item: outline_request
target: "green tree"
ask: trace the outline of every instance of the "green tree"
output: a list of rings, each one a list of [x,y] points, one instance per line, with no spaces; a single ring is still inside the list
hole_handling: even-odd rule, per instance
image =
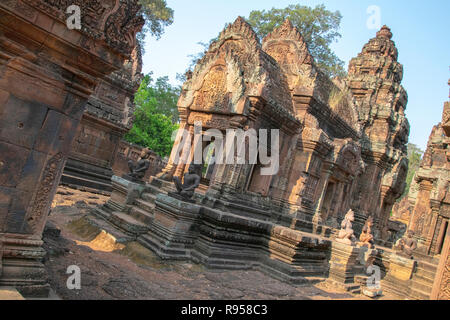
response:
[[[342,36],[338,31],[342,17],[339,11],[332,12],[326,9],[324,5],[319,5],[314,8],[298,5],[291,5],[283,9],[277,9],[273,8],[268,11],[263,10],[261,11],[256,10],[251,12],[246,20],[250,24],[261,40],[269,33],[279,26],[288,18],[295,27],[299,30],[306,42],[311,53],[320,69],[330,77],[338,76],[343,77],[347,76],[344,67],[345,63],[337,57],[335,53],[330,49],[330,45]],[[198,42],[199,45],[203,47],[202,51],[195,54],[187,55],[191,60],[187,70],[191,70],[204,55],[213,41],[217,40],[218,36],[207,42]],[[183,83],[186,79],[184,74],[177,74],[177,80]],[[228,22],[225,27],[229,24]]]
[[[407,146],[408,150],[408,158],[409,162],[408,171],[406,179],[406,187],[404,192],[401,198],[402,198],[408,194],[410,189],[411,184],[417,170],[419,169],[422,156],[424,152],[417,145],[410,143],[409,142]]]
[[[171,139],[173,131],[178,128],[178,116],[173,113],[176,108],[176,101],[175,96],[178,97],[177,90],[169,84],[167,77],[158,78],[154,84],[150,73],[144,77],[144,78],[135,96],[136,110],[134,114],[135,118],[132,129],[124,136],[126,141],[148,148],[152,150],[162,157],[169,156],[173,143]]]
[[[147,34],[150,33],[150,35],[156,37],[158,40],[164,32],[164,28],[172,24],[173,20],[174,13],[173,9],[169,8],[165,0],[139,0],[139,2],[142,6],[141,11],[145,19],[145,24],[141,32],[136,36],[141,46],[141,49],[144,54],[144,40]]]
[[[295,27],[299,30],[308,46],[311,54],[322,71],[331,77],[336,76],[345,77],[344,62],[337,57],[330,48],[331,44],[342,36],[338,31],[342,17],[339,11],[334,12],[327,10],[324,5],[318,5],[314,8],[298,5],[290,5],[283,9],[259,10],[251,11],[247,20],[259,37],[261,39],[278,27],[288,18]]]

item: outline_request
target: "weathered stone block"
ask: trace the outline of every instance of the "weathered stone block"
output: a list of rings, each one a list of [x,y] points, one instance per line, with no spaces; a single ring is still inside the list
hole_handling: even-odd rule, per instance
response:
[[[26,162],[21,171],[20,180],[17,185],[16,188],[23,191],[29,191],[29,192],[33,191],[35,187],[38,183],[42,172],[42,169],[48,159],[47,155],[37,151],[31,151],[28,156]]]
[[[30,150],[8,143],[2,142],[0,139],[0,186],[9,187],[16,187],[20,179],[21,174],[24,167],[26,163],[27,158],[30,153]]]
[[[359,248],[336,242],[333,241],[331,248],[330,264],[329,275],[329,280],[345,286],[354,282],[354,269],[357,264],[357,260],[359,253]]]
[[[390,265],[388,275],[389,276],[399,280],[400,281],[406,281],[411,279],[413,273],[416,265],[416,261],[408,258],[402,257],[396,254],[391,254],[390,259]]]
[[[0,139],[6,142],[31,149],[33,146],[39,131],[46,116],[48,108],[38,103],[28,102],[11,95],[4,107],[2,117],[0,120]]]
[[[60,113],[50,109],[41,128],[39,131],[34,148],[38,151],[51,155],[61,152],[64,154],[68,154],[78,124],[78,120],[70,118]]]

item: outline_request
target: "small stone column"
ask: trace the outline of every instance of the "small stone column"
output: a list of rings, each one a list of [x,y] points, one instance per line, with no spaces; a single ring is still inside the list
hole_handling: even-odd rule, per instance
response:
[[[325,196],[329,181],[329,179],[332,173],[333,165],[331,165],[331,166],[323,171],[325,174],[324,179],[323,177],[324,182],[323,186],[318,202],[312,222],[317,225],[321,225],[323,223],[321,215],[321,210]]]
[[[331,250],[329,277],[327,281],[331,282],[336,285],[346,290],[350,290],[351,288],[355,286],[354,281],[355,272],[355,268],[359,254],[360,249],[355,246],[351,246],[333,241],[332,243]]]
[[[432,210],[431,215],[432,215],[431,219],[431,223],[429,227],[428,234],[424,243],[424,247],[426,248],[426,254],[430,254],[431,252],[433,236],[434,236],[439,215],[440,207],[440,201],[430,200],[431,210]]]

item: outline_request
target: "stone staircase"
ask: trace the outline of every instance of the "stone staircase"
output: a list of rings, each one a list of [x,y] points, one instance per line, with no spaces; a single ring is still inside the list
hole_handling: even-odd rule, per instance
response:
[[[160,191],[155,187],[147,184],[146,190],[141,196],[141,197],[135,200],[133,204],[124,207],[112,201],[109,201],[101,207],[95,209],[93,213],[97,216],[109,222],[134,240],[148,232],[149,226],[153,220],[153,214],[155,206],[155,202],[157,195]]]
[[[410,296],[415,299],[426,300],[430,299],[432,289],[437,268],[437,263],[432,260],[430,262],[422,261],[418,261],[416,269],[412,277],[411,282],[412,283]]]

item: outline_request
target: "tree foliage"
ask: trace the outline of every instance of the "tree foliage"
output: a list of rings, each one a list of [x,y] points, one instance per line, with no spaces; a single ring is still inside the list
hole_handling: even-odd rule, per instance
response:
[[[164,32],[164,28],[172,24],[173,20],[174,13],[173,9],[169,8],[165,0],[139,0],[139,2],[142,6],[141,12],[145,19],[145,24],[141,32],[137,36],[138,40],[141,45],[142,52],[144,49],[144,39],[148,33],[152,36],[156,37],[158,40]]]
[[[136,110],[134,114],[135,118],[132,129],[124,136],[126,141],[148,148],[152,150],[162,157],[169,156],[173,143],[171,139],[173,131],[178,128],[178,112],[175,113],[177,100],[179,92],[179,88],[172,87],[168,82],[168,78],[164,77],[158,78],[154,84],[150,73],[144,77],[144,78],[135,96]]]
[[[331,77],[338,76],[345,77],[346,73],[344,66],[344,62],[337,57],[335,53],[331,50],[330,45],[342,36],[338,31],[340,26],[342,16],[338,10],[334,12],[327,10],[324,5],[319,5],[314,8],[298,5],[291,5],[283,9],[272,9],[268,11],[264,10],[260,11],[256,10],[250,12],[249,16],[246,20],[250,24],[261,40],[269,33],[279,26],[288,18],[295,27],[299,30],[306,42],[311,53],[320,69]],[[187,55],[191,60],[188,69],[192,69],[196,64],[204,55],[213,41],[217,40],[218,36],[207,42],[198,42],[199,45],[203,47],[202,51],[195,54]],[[177,78],[181,83],[186,80],[184,74],[177,74]],[[229,24],[228,22],[225,27]]]
[[[417,145],[410,143],[409,142],[407,146],[408,150],[408,157],[409,163],[407,176],[406,181],[406,187],[404,193],[401,198],[402,198],[408,194],[410,189],[411,184],[417,170],[419,169],[421,160],[424,152]]]
[[[259,37],[261,39],[278,27],[288,18],[295,27],[299,30],[306,42],[311,53],[321,70],[331,77],[336,76],[345,76],[344,62],[338,58],[334,52],[330,49],[330,45],[342,35],[338,32],[342,17],[339,11],[334,12],[327,10],[324,5],[319,5],[314,8],[298,5],[290,5],[283,9],[259,10],[252,11],[247,19],[248,22],[253,28]]]

